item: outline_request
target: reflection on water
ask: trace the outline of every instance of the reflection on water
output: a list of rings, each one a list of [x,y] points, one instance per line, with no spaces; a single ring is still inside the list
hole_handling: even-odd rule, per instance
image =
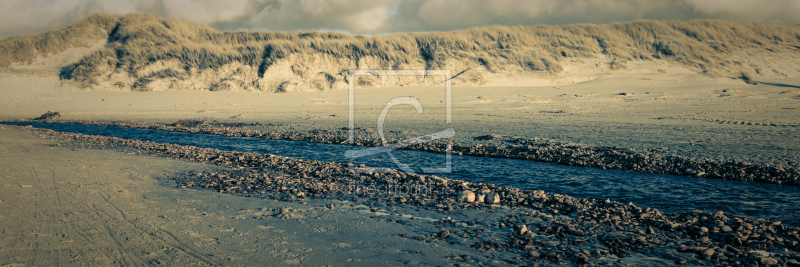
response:
[[[452,155],[452,172],[435,175],[467,181],[491,183],[516,187],[522,189],[533,189],[579,197],[602,199],[607,198],[625,203],[632,202],[638,206],[651,207],[667,212],[698,209],[710,212],[724,211],[726,215],[781,220],[790,225],[800,221],[800,199],[794,186],[782,186],[769,184],[709,179],[657,174],[643,174],[624,171],[567,166],[513,159],[488,158]],[[361,158],[350,159],[344,156],[347,150],[364,148],[350,146],[312,143],[297,141],[266,140],[255,138],[231,137],[90,125],[29,122],[3,124],[16,125],[27,125],[59,131],[106,136],[244,152],[264,153],[305,159],[363,164],[373,167],[396,168],[388,155],[383,153]],[[399,161],[410,166],[419,173],[422,167],[444,167],[445,155],[425,152],[401,150],[391,152]]]

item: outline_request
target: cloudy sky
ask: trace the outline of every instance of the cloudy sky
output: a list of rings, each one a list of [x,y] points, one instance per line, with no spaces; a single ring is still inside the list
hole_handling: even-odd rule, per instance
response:
[[[795,24],[800,22],[800,0],[494,0],[488,1],[472,0],[233,0],[0,0],[0,38],[27,33],[33,33],[59,28],[97,12],[122,14],[136,12],[151,13],[159,16],[179,18],[208,25],[220,30],[303,30],[336,31],[363,34],[377,34],[397,32],[442,31],[494,24],[517,25],[587,23],[604,23],[637,19],[671,19],[684,20],[696,18],[710,18],[743,21],[758,21]]]

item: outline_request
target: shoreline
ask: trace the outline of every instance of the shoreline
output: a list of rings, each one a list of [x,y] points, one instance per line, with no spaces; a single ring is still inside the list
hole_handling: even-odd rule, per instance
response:
[[[782,185],[800,185],[800,169],[787,166],[730,161],[722,161],[711,159],[668,156],[621,147],[595,147],[557,142],[545,139],[518,138],[513,143],[506,146],[456,143],[452,144],[452,152],[458,155],[518,159],[552,163],[561,165],[630,171],[640,173],[666,174],[704,178],[768,183]],[[284,131],[262,131],[243,128],[257,124],[233,123],[217,123],[194,120],[181,120],[171,124],[151,122],[88,120],[48,120],[44,121],[26,120],[12,120],[17,122],[73,123],[77,124],[96,125],[215,135],[231,137],[251,137],[272,140],[301,141],[328,144],[348,144],[346,133],[326,131],[296,132]],[[446,153],[448,143],[434,141],[410,146],[400,149],[430,152],[442,154]],[[374,147],[380,145],[380,139],[359,138],[357,134],[353,145]],[[490,140],[495,137],[488,135],[474,138]],[[387,138],[387,142],[392,143],[400,140]]]
[[[436,210],[441,216],[496,209],[529,210],[521,214],[512,213],[498,220],[497,229],[513,228],[517,233],[504,233],[501,240],[487,239],[473,243],[471,247],[478,249],[504,250],[521,253],[524,259],[557,263],[566,260],[574,264],[594,262],[608,255],[623,257],[637,253],[676,254],[689,257],[676,257],[675,264],[696,263],[731,264],[735,265],[775,260],[785,264],[795,260],[793,254],[777,255],[765,260],[759,249],[773,250],[783,248],[797,250],[798,237],[796,228],[760,219],[727,218],[721,211],[714,214],[692,211],[663,214],[659,211],[607,200],[581,199],[538,191],[471,183],[434,177],[398,173],[353,175],[348,173],[346,165],[251,153],[234,152],[106,137],[81,135],[26,127],[44,137],[73,141],[80,145],[94,144],[106,147],[127,147],[141,150],[142,154],[240,169],[232,171],[190,173],[176,179],[180,187],[214,188],[218,191],[296,202],[306,199],[336,199],[370,203],[370,211],[375,212],[398,205],[409,205]],[[455,183],[450,194],[413,196],[408,199],[395,197],[384,200],[360,196],[356,194],[340,194],[315,185],[321,178],[321,182],[375,184],[387,181],[394,181],[401,185],[425,185],[440,189]],[[444,229],[434,235],[413,237],[417,240],[447,240],[450,234],[470,233],[460,228],[461,222],[443,219],[435,222]],[[499,206],[455,201],[459,194],[468,190],[479,193],[497,193],[500,197]],[[552,236],[572,243],[571,247],[584,247],[566,252],[551,249],[540,236]],[[261,175],[266,168],[284,174],[265,181]],[[599,244],[605,246],[607,250],[585,253],[587,246],[591,247]],[[264,190],[256,193],[251,190],[241,192],[247,186]],[[223,181],[219,175],[231,178]]]

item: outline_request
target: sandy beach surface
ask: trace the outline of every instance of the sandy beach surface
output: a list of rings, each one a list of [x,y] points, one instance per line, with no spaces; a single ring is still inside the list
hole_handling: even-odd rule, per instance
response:
[[[424,223],[399,224],[371,218],[374,213],[349,209],[341,202],[302,204],[241,197],[212,191],[175,188],[175,183],[162,178],[190,170],[199,171],[220,170],[215,166],[127,154],[121,151],[73,148],[6,126],[0,129],[0,154],[4,181],[0,191],[0,257],[2,266],[127,266],[160,265],[183,266],[342,265],[372,266],[381,265],[448,265],[446,257],[468,255],[487,263],[500,254],[500,259],[511,258],[501,252],[485,254],[473,249],[418,242],[398,235],[419,232]],[[343,208],[331,210],[324,205],[331,203]]]
[[[137,265],[228,266],[279,265],[518,265],[540,257],[502,250],[474,249],[476,241],[511,235],[512,226],[501,227],[499,222],[511,214],[536,213],[530,208],[465,209],[448,215],[414,205],[385,207],[380,217],[365,204],[336,200],[277,201],[254,197],[250,198],[208,190],[177,187],[172,178],[193,171],[231,171],[225,167],[139,155],[127,150],[81,148],[38,137],[16,127],[0,126],[3,181],[0,191],[0,266],[78,265],[83,266]],[[502,145],[518,138],[542,138],[594,146],[615,146],[662,154],[800,167],[800,79],[757,79],[759,85],[750,85],[731,77],[712,77],[680,68],[633,61],[625,74],[601,70],[573,74],[582,82],[569,85],[521,86],[526,83],[452,88],[452,124],[444,123],[446,103],[444,86],[355,89],[355,122],[357,134],[377,139],[377,117],[392,97],[418,98],[425,111],[420,115],[410,106],[392,107],[383,127],[387,138],[412,138],[451,128],[457,131],[453,143]],[[137,92],[107,91],[83,91],[63,81],[53,71],[4,69],[0,74],[0,120],[31,119],[49,111],[59,111],[62,119],[147,121],[169,123],[184,119],[261,124],[245,127],[258,130],[305,132],[323,130],[347,132],[348,122],[348,91],[284,93],[173,91]],[[601,250],[591,259],[595,264],[640,265],[703,264],[701,245],[686,243],[689,257],[674,250],[685,243],[673,243],[644,255],[637,253],[621,259]],[[451,216],[458,221],[480,220],[490,233],[476,239],[438,239],[444,229],[436,222]],[[541,230],[553,225],[551,214],[536,216]],[[558,262],[558,254],[552,258],[539,264]],[[791,260],[792,253],[777,258]]]

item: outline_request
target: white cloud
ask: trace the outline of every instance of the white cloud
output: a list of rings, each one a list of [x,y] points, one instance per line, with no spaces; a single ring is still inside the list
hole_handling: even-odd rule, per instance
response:
[[[779,23],[800,23],[800,0],[565,0],[373,0],[228,0],[224,1],[212,0],[57,0],[51,1],[29,0],[1,0],[0,5],[0,37],[29,33],[59,28],[96,12],[123,14],[134,12],[144,12],[166,17],[180,18],[214,27],[221,30],[332,30],[366,34],[387,33],[399,31],[441,31],[495,24],[518,25],[582,23],[604,23],[637,19],[680,19],[705,18],[744,21],[761,21]]]
[[[800,22],[800,0],[777,0],[763,1],[741,0],[686,0],[687,4],[695,9],[700,13],[719,18],[733,20],[750,20],[780,23],[796,23]]]
[[[224,1],[214,0],[164,0],[163,3],[165,13],[172,17],[184,19],[199,23],[206,24],[215,23],[215,22],[232,20],[246,13],[246,9],[248,4],[248,0],[228,0]]]

